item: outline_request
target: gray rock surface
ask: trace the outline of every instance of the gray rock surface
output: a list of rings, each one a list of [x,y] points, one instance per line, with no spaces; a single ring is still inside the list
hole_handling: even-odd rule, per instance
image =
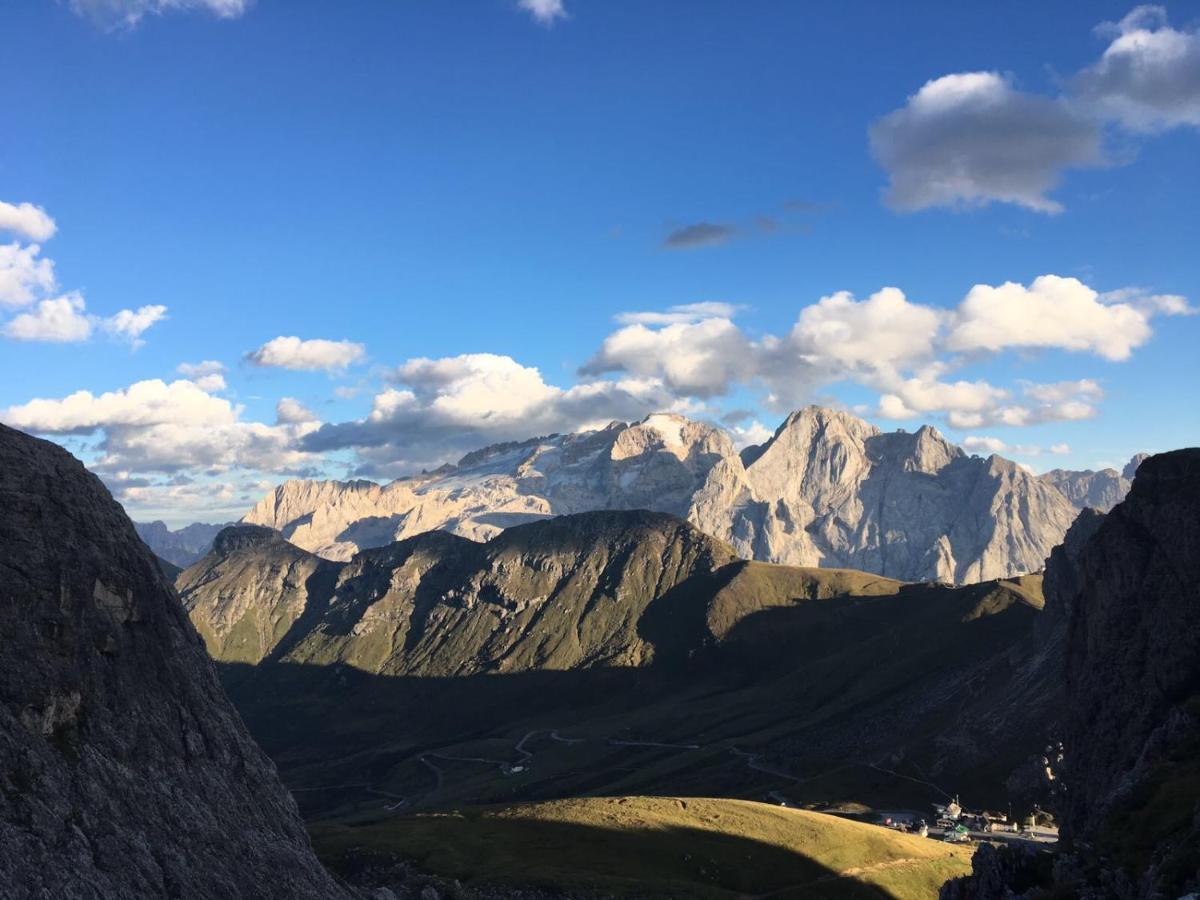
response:
[[[347,560],[359,549],[379,546],[435,528],[477,540],[486,540],[510,526],[544,517],[592,510],[645,508],[684,516],[702,530],[731,544],[744,557],[793,565],[854,568],[904,580],[941,580],[968,583],[1040,570],[1050,549],[1061,540],[1077,511],[1052,484],[1044,483],[1007,459],[970,457],[927,426],[914,433],[884,433],[850,414],[812,406],[791,415],[768,444],[737,453],[724,431],[672,414],[654,415],[631,427],[617,422],[602,430],[501,445],[467,455],[458,465],[393,483],[288,481],[246,514],[243,522],[276,528],[295,545],[329,559]]]
[[[1057,488],[1077,509],[1092,508],[1106,513],[1126,496],[1138,467],[1148,454],[1136,454],[1120,472],[1112,468],[1078,471],[1055,469],[1040,475],[1041,479]]]
[[[279,782],[273,765],[253,742],[223,692],[201,642],[153,557],[101,483],[63,449],[0,425],[0,789],[0,895],[9,898],[282,898],[334,898],[345,896],[312,853],[292,799]]]
[[[732,544],[741,555],[792,565],[853,568],[907,581],[928,580],[969,583],[1041,570],[1052,547],[1060,541],[1077,513],[1058,491],[1010,461],[994,455],[986,459],[969,456],[927,425],[914,433],[884,433],[851,414],[811,406],[792,414],[747,466],[738,457],[726,458],[714,467],[692,504],[688,518],[701,529]]]

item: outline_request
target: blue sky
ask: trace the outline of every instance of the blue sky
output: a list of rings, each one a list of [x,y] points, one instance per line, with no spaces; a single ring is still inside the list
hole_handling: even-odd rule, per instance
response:
[[[751,441],[804,401],[843,404],[888,429],[930,422],[982,454],[996,448],[1038,470],[1120,464],[1134,452],[1196,444],[1200,278],[1195,207],[1200,194],[1200,2],[1136,9],[1130,4],[659,2],[652,0],[309,2],[302,0],[13,0],[0,15],[6,37],[0,73],[10,90],[0,148],[0,242],[0,299],[0,419],[52,437],[84,455],[137,516],[211,520],[240,512],[269,485],[291,474],[392,476],[449,459],[476,445],[671,407],[726,423]],[[333,344],[269,344],[287,336]]]

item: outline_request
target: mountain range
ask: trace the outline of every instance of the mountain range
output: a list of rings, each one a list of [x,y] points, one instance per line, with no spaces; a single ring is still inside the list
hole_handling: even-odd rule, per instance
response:
[[[438,530],[359,553],[346,563],[319,558],[261,526],[240,525],[221,532],[210,554],[178,577],[179,594],[256,738],[276,757],[310,813],[371,801],[370,792],[399,796],[416,805],[548,798],[586,791],[755,795],[755,783],[784,783],[789,798],[811,802],[913,799],[913,779],[960,787],[1000,803],[1006,778],[1042,746],[1054,689],[1039,666],[1040,575],[957,587],[903,582],[853,570],[793,567],[742,560],[731,547],[674,515],[644,511],[603,511],[556,517],[509,528],[483,544]],[[538,762],[519,779],[448,771],[431,786],[426,763],[436,758],[482,761],[502,770],[536,754]],[[322,794],[321,785],[354,782],[353,773],[369,773],[367,791]],[[550,732],[570,734],[575,752],[564,756]],[[997,751],[998,735],[1017,735]]]
[[[767,443],[738,451],[724,430],[674,414],[657,414],[632,425],[615,422],[599,430],[496,445],[467,454],[457,464],[382,485],[369,481],[285,481],[240,520],[276,529],[292,544],[330,560],[347,561],[357,552],[433,530],[444,530],[474,540],[485,540],[511,526],[552,516],[604,509],[647,509],[678,515],[729,544],[740,557],[793,565],[853,568],[907,581],[925,580],[969,583],[1037,571],[1084,505],[1107,509],[1124,495],[1137,458],[1125,473],[1055,471],[1039,477],[1001,456],[977,457],[950,443],[933,428],[885,433],[849,413],[809,406],[790,415]],[[167,536],[153,526],[140,526],[150,546],[171,563],[190,566],[216,525]]]

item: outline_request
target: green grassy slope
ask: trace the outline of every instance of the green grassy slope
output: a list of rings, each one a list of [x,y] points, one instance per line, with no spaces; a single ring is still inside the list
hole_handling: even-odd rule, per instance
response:
[[[968,871],[971,850],[821,814],[745,801],[637,796],[565,800],[407,816],[353,825],[325,823],[311,827],[316,851],[335,871],[376,856],[412,859],[422,871],[473,883],[511,883],[620,896],[722,898],[891,898],[913,900],[934,899],[941,884]]]

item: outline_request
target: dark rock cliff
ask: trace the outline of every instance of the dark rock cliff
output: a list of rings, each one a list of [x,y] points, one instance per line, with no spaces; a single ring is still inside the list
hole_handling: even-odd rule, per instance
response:
[[[224,695],[202,645],[156,561],[101,483],[63,449],[0,425],[0,894],[7,898],[334,898],[346,896],[313,856],[293,802]]]
[[[1044,584],[1048,627],[1062,633],[1063,704],[1059,722],[1065,747],[1064,791],[1057,800],[1063,847],[1053,871],[1024,854],[979,852],[973,877],[946,885],[941,896],[953,900],[1006,896],[1072,896],[1086,898],[1176,898],[1200,890],[1200,460],[1200,448],[1152,456],[1141,463],[1129,495],[1105,517],[1085,512],[1064,543],[1050,557]]]

